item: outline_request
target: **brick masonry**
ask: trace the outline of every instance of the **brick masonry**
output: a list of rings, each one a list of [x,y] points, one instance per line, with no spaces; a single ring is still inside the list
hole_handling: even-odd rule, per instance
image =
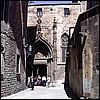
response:
[[[26,88],[25,83],[25,73],[23,67],[22,63],[21,65],[21,70],[22,70],[24,71],[21,71],[21,81],[19,82],[17,81],[16,66],[16,59],[17,61],[16,56],[16,42],[11,40],[9,37],[5,36],[5,51],[4,58],[5,56],[4,63],[4,68],[3,77],[3,81],[1,81],[1,96],[4,96],[12,94],[20,91]],[[9,32],[12,33],[11,29]]]
[[[9,13],[7,17],[8,17],[8,22],[6,23],[3,21],[1,21],[1,40],[5,41],[6,42],[2,43],[4,47],[4,56],[3,54],[4,60],[4,64],[2,72],[3,76],[3,80],[1,82],[1,97],[4,96],[10,95],[18,92],[27,88],[26,85],[26,77],[24,59],[25,59],[24,52],[24,48],[22,48],[23,46],[22,29],[22,24],[20,18],[21,20],[21,15],[20,15],[21,13],[19,7],[20,9],[20,5],[19,1],[9,1],[9,5],[8,9],[7,9]],[[17,64],[17,55],[18,53],[21,57],[20,70],[20,81],[17,80],[18,75],[17,74],[16,68]],[[24,24],[24,28],[26,28],[26,24]],[[25,15],[27,14],[24,11]],[[25,2],[22,4],[26,4]],[[27,5],[25,5],[24,10],[26,6]],[[24,21],[26,21],[25,18]],[[25,32],[24,33],[25,35]]]

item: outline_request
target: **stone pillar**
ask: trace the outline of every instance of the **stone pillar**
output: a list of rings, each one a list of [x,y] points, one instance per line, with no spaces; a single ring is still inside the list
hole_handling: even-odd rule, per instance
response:
[[[55,19],[55,18],[54,16],[53,29],[53,70],[52,68],[53,73],[52,71],[53,77],[53,82],[57,81],[55,79],[55,74],[57,67],[57,23]]]
[[[50,67],[50,62],[48,62],[47,67],[48,65],[47,70],[47,75],[49,75],[50,77],[51,73],[50,75],[51,71],[51,67],[50,69],[51,65]]]
[[[50,65],[50,70],[52,71],[50,71],[51,83],[54,83],[53,82],[53,62],[51,62]],[[52,84],[52,85],[53,85],[54,84]]]

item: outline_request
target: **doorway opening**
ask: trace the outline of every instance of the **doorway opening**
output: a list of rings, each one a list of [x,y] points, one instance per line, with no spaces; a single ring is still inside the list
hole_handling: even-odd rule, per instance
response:
[[[34,65],[33,74],[34,78],[38,73],[41,77],[43,76],[47,77],[47,65],[45,64],[41,64],[37,65]]]
[[[42,81],[42,77],[45,76],[47,79],[47,65],[45,64],[37,64],[39,65],[34,65],[33,73],[34,79],[38,77],[38,81],[39,80],[40,80],[40,84],[39,82],[38,84],[39,81],[37,82],[37,81],[36,79],[34,85],[38,86],[42,86],[43,85]],[[41,78],[39,79],[39,76]],[[35,83],[36,83],[36,84],[35,85]]]

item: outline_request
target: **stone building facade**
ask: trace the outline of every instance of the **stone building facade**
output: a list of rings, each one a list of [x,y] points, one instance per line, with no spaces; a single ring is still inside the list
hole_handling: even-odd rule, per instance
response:
[[[27,30],[26,32],[27,27],[26,22],[27,24],[27,1],[1,1],[1,49],[2,47],[1,56],[1,97],[4,96],[10,95],[18,92],[22,90],[26,89],[26,82],[25,63],[25,54],[24,50],[25,38],[27,37],[25,37]]]
[[[35,70],[35,66],[38,65],[43,66],[41,65],[45,64],[47,68],[46,70],[47,70],[46,78],[48,74],[51,78],[51,82],[56,82],[59,80],[64,80],[61,82],[64,82],[65,74],[66,55],[66,52],[68,44],[69,32],[71,38],[73,31],[76,24],[77,19],[80,13],[84,12],[86,8],[85,3],[86,2],[76,2],[78,3],[62,4],[38,4],[40,5],[30,4],[28,6],[28,14],[27,23],[27,27],[31,27],[33,26],[35,27],[41,25],[40,26],[40,30],[39,32],[37,28],[37,30],[35,44],[36,46],[34,52],[35,57],[34,60],[34,68]],[[36,22],[40,20],[42,22],[38,25],[38,22]]]
[[[92,98],[93,99],[98,99],[99,97],[99,3],[93,1],[89,1],[87,7],[87,11],[79,15],[74,31],[72,37],[69,41],[68,50],[67,52],[69,53],[66,59],[67,59],[66,64],[66,74],[67,72],[65,79],[66,77],[66,84],[67,82],[69,86],[79,97],[83,96],[88,99]],[[93,2],[91,4],[95,5],[94,6],[90,5],[89,7],[89,2]]]

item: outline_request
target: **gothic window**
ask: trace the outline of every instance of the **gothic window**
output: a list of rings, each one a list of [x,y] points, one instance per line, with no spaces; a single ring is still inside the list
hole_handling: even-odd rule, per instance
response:
[[[37,15],[38,17],[42,17],[43,14],[42,9],[43,8],[37,8]]]
[[[64,16],[69,15],[69,8],[64,8]]]
[[[62,47],[67,47],[68,43],[68,36],[65,32],[61,37]]]
[[[65,32],[61,37],[61,42],[62,44],[61,48],[62,46],[62,62],[65,62],[66,57],[66,53],[68,42],[68,36]]]

